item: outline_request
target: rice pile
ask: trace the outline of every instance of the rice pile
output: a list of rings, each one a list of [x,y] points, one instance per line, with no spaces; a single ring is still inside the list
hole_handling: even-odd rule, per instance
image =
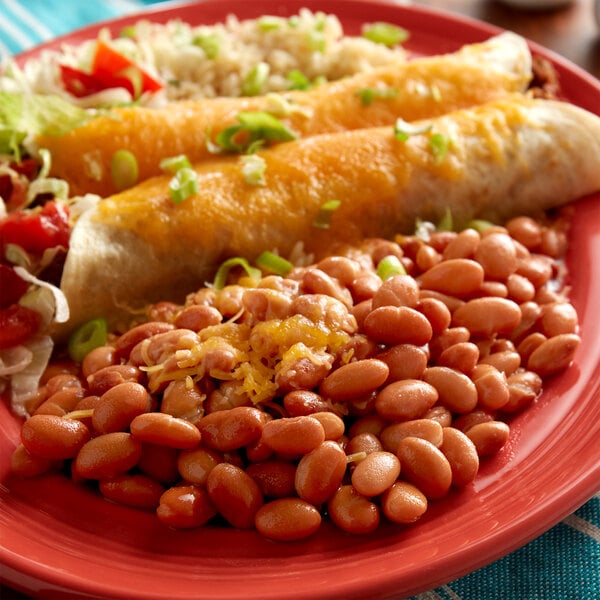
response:
[[[151,72],[159,75],[168,83],[161,100],[168,101],[206,97],[243,95],[245,80],[260,63],[267,65],[268,73],[261,93],[281,91],[290,88],[289,72],[299,71],[310,81],[320,78],[332,80],[387,64],[405,61],[406,55],[400,46],[392,49],[359,36],[346,36],[337,16],[301,9],[297,15],[289,18],[267,16],[249,20],[240,20],[231,14],[224,22],[209,26],[192,26],[177,19],[162,25],[141,20],[111,42],[119,51],[133,58]],[[78,46],[63,45],[61,52],[44,51],[38,60],[30,61],[20,70],[14,65],[5,70],[0,86],[15,91],[63,95],[57,61],[85,70],[90,66],[94,51],[94,40]],[[99,36],[110,38],[106,29]],[[151,103],[156,104],[158,99],[153,98]]]

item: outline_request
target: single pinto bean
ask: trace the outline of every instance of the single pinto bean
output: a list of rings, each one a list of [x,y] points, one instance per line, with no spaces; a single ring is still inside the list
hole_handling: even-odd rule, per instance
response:
[[[308,453],[316,448],[325,441],[325,432],[321,423],[316,419],[311,416],[301,416],[299,417],[294,417],[275,419],[266,423],[263,428],[261,438],[265,444],[275,451],[290,455],[303,455]]]
[[[461,258],[471,258],[475,252],[480,242],[480,234],[474,229],[468,228],[458,233],[456,237],[448,243],[443,252],[443,257],[445,260]]]
[[[416,306],[416,308],[419,312],[423,313],[430,323],[434,334],[440,334],[450,326],[451,320],[451,313],[447,305],[439,299],[431,298],[421,297]]]
[[[477,390],[472,380],[463,373],[447,367],[440,366],[427,368],[422,379],[437,390],[440,402],[453,412],[462,413],[466,413],[472,410],[477,404]]]
[[[132,420],[137,416],[149,411],[151,406],[151,397],[143,386],[134,382],[124,382],[106,391],[95,405],[92,416],[92,423],[95,430],[100,433],[107,433],[127,430]]]
[[[513,241],[509,235],[501,233],[493,233],[483,237],[480,242],[475,252],[474,256],[475,260],[481,264],[485,272],[486,278],[490,278],[496,280],[503,280],[516,271],[517,267],[517,255],[515,246]]]
[[[323,427],[325,434],[325,439],[330,440],[337,441],[344,435],[345,429],[345,424],[342,418],[330,411],[321,411],[310,414],[311,416],[319,421]]]
[[[320,391],[322,395],[335,401],[343,401],[363,396],[376,390],[387,380],[389,369],[386,363],[377,359],[364,359],[344,365],[335,370],[326,377],[321,384]]]
[[[479,423],[469,428],[466,432],[467,437],[472,441],[475,446],[480,457],[490,456],[498,452],[505,444],[509,438],[510,428],[505,422],[491,421]]]
[[[201,436],[200,432],[196,426],[182,419],[163,413],[145,413],[137,416],[131,421],[130,428],[131,433],[136,440],[182,449],[188,449],[197,445],[200,441]]]
[[[398,344],[409,343],[420,347],[430,341],[433,333],[432,326],[424,315],[413,308],[402,306],[381,306],[371,311],[365,318],[363,326],[366,334],[377,342],[389,344]]]
[[[321,524],[321,516],[318,510],[310,503],[299,498],[280,498],[267,503],[260,507],[255,516],[255,527],[260,534],[267,538],[278,541],[294,541],[308,537],[316,532]]]
[[[320,394],[309,390],[292,390],[285,395],[283,399],[283,403],[286,410],[291,417],[298,416],[308,415],[327,410],[329,406],[326,400],[324,400]]]
[[[379,526],[380,520],[380,512],[378,506],[369,499],[357,492],[352,485],[344,485],[339,487],[333,496],[329,501],[327,506],[330,517],[337,527],[349,533],[356,534],[366,534],[372,532]]]
[[[341,484],[345,474],[347,463],[345,454],[338,444],[332,441],[325,441],[321,445],[302,457],[297,466],[295,476],[295,489],[299,497],[315,505],[327,502]]]
[[[422,288],[432,290],[461,298],[468,296],[479,289],[484,280],[484,269],[476,262],[470,259],[459,259],[461,258],[442,261],[423,274],[418,278]]]
[[[222,322],[222,315],[216,308],[204,305],[192,305],[183,309],[176,317],[174,322],[175,328],[189,329],[198,332],[207,327],[217,325]]]
[[[464,486],[473,481],[477,474],[479,467],[479,458],[475,444],[468,436],[458,429],[451,427],[447,427],[443,429],[443,439],[440,449],[450,464],[452,472],[452,484],[458,486]]]
[[[246,473],[256,481],[264,496],[272,498],[284,498],[295,494],[295,486],[296,466],[294,463],[282,460],[266,460],[268,461],[257,463],[253,463],[247,466]]]
[[[192,485],[181,485],[169,488],[162,495],[156,512],[160,521],[170,527],[181,529],[195,528],[204,525],[218,513],[211,501],[205,489]]]
[[[575,309],[569,302],[554,302],[556,303],[547,304],[542,307],[542,314],[539,322],[543,333],[548,337],[551,337],[562,334],[576,334],[578,326],[578,317]]]
[[[47,414],[41,414],[33,416],[26,420],[21,429],[21,441],[28,452],[39,457],[51,460],[73,458],[90,438],[90,431],[81,421],[60,416]]]
[[[397,481],[384,493],[381,499],[381,503],[382,509],[386,518],[395,523],[409,524],[414,522],[420,518],[426,511],[428,506],[427,497],[413,484],[403,481]]]
[[[439,449],[426,440],[414,437],[407,437],[400,441],[397,452],[397,456],[400,460],[403,477],[415,485],[430,499],[442,498],[449,490],[452,480],[452,471],[449,461]]]
[[[401,468],[400,461],[396,455],[390,452],[384,451],[377,451],[368,454],[363,460],[358,462],[355,467],[351,477],[352,484],[357,491],[361,494],[368,497],[372,497],[380,495],[394,483],[399,476]]]
[[[479,359],[479,349],[477,345],[471,342],[461,342],[451,346],[443,351],[439,356],[437,360],[438,365],[452,368],[467,374],[471,373]]]
[[[210,448],[222,451],[229,451],[243,447],[259,439],[263,430],[265,422],[264,414],[258,408],[241,406],[233,408],[214,412],[204,416],[196,425],[202,437],[203,444]]]
[[[161,484],[147,476],[139,474],[133,475],[120,475],[110,479],[104,480],[99,482],[99,489],[103,496],[117,503],[138,508],[157,508],[160,503],[160,499],[164,491],[164,487]]]
[[[443,437],[442,436],[443,429],[441,424],[434,420],[427,418],[421,418],[392,424],[385,428],[381,433],[380,438],[385,450],[396,453],[400,441],[407,437],[416,437],[425,439],[437,447],[441,445]]]
[[[141,456],[142,450],[141,442],[126,432],[114,432],[101,435],[90,440],[82,446],[73,463],[73,471],[76,476],[86,479],[104,480],[113,478],[126,472],[137,464]]]
[[[226,463],[220,463],[213,468],[208,475],[206,487],[210,499],[219,512],[232,526],[242,529],[250,529],[254,524],[254,519],[257,511],[263,504],[264,500],[258,484],[242,469],[234,465]]]
[[[521,318],[521,310],[515,302],[503,298],[493,297],[484,297],[471,300],[456,310],[453,315],[453,325],[467,328],[472,335],[490,337],[495,334],[508,335],[519,325]]]
[[[379,451],[383,449],[382,443],[378,437],[371,433],[365,432],[354,435],[350,438],[345,448],[347,455],[362,453],[368,454],[374,451]]]
[[[387,364],[389,369],[388,383],[404,379],[419,379],[423,373],[427,365],[428,357],[424,349],[412,344],[399,344],[378,355],[377,358]]]
[[[384,281],[381,286],[375,293],[372,299],[372,307],[375,308],[382,306],[402,306],[415,307],[419,299],[419,287],[414,278],[408,275],[396,275]]]
[[[135,365],[117,364],[113,364],[99,369],[88,376],[87,381],[88,387],[91,394],[100,396],[113,387],[125,382],[133,382],[140,383],[142,380],[142,373]]]
[[[477,390],[478,405],[485,410],[498,410],[507,404],[509,400],[509,388],[506,375],[495,368],[491,367],[483,372],[478,376],[473,378],[475,386]]]
[[[386,419],[393,421],[405,421],[420,418],[438,400],[438,393],[435,387],[425,381],[417,380],[400,380],[386,386],[376,395],[375,408],[378,414]]]
[[[177,466],[178,472],[183,479],[187,482],[198,485],[205,485],[210,472],[215,466],[223,461],[223,457],[221,453],[207,448],[199,447],[180,452],[177,457]]]
[[[530,354],[526,367],[544,377],[557,373],[565,369],[570,365],[581,342],[580,338],[577,334],[566,333],[553,336],[545,341]]]
[[[128,357],[134,347],[140,342],[157,334],[172,330],[174,326],[168,323],[156,321],[147,322],[134,327],[119,337],[115,345],[115,357],[119,359]]]

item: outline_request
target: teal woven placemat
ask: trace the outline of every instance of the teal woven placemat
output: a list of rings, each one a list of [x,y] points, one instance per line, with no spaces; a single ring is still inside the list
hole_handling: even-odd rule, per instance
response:
[[[415,599],[426,600],[600,600],[600,493],[537,539],[490,565],[441,587],[418,595]],[[110,0],[100,1],[63,0],[56,2],[45,0],[0,0],[0,53],[14,54],[56,36],[93,22],[136,12],[148,5],[158,3],[152,0]]]

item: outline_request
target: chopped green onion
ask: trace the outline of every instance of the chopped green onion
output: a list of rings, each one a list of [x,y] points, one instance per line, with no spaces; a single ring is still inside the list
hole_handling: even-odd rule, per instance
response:
[[[184,201],[198,191],[198,180],[196,172],[192,168],[182,167],[175,174],[169,183],[169,192],[172,200],[176,205]]]
[[[277,254],[269,251],[264,251],[256,260],[257,266],[264,270],[272,272],[278,275],[283,276],[289,273],[293,267],[292,263]]]
[[[255,154],[248,154],[240,157],[242,164],[242,173],[246,182],[250,185],[257,186],[264,186],[266,183],[264,176],[266,168],[266,161],[261,157]]]
[[[293,29],[296,29],[299,25],[299,16],[297,15],[292,15],[288,20],[288,26]]]
[[[453,231],[453,217],[450,209],[446,208],[444,215],[438,224],[436,228],[439,231]]]
[[[266,32],[267,31],[277,30],[281,28],[282,22],[280,18],[273,16],[266,15],[262,16],[258,19],[258,25],[259,29]]]
[[[265,62],[259,62],[251,69],[242,82],[241,94],[244,96],[256,96],[262,94],[270,72],[270,66]]]
[[[367,26],[363,29],[362,36],[370,41],[384,45],[388,47],[393,47],[407,40],[409,35],[408,31],[398,26],[384,22],[376,22]]]
[[[306,90],[311,87],[311,83],[308,77],[298,69],[293,69],[287,73],[285,77],[290,83],[290,90]]]
[[[396,275],[405,275],[406,273],[405,267],[398,257],[394,255],[388,255],[380,260],[377,266],[377,274],[383,282],[384,281]]]
[[[494,223],[486,220],[480,219],[473,219],[467,223],[467,228],[472,228],[481,233],[486,229],[490,227],[494,226]]]
[[[434,133],[430,139],[430,147],[432,151],[434,157],[437,162],[443,161],[447,154],[448,149],[450,144],[450,140],[442,134],[438,133]]]
[[[216,135],[214,143],[208,134],[207,144],[208,150],[214,153],[227,152],[241,153],[246,152],[252,147],[256,150],[256,142],[279,142],[295,140],[298,136],[281,121],[269,113],[262,111],[242,112],[237,115],[240,124],[227,127]]]
[[[179,155],[162,159],[159,164],[161,170],[168,172],[172,174],[176,174],[179,169],[184,168],[191,168],[192,166],[189,160],[186,155],[182,154],[183,155]]]
[[[215,275],[213,282],[213,287],[216,289],[221,289],[226,286],[227,279],[231,270],[237,267],[243,268],[247,275],[252,279],[256,281],[260,280],[262,274],[260,270],[251,266],[245,258],[239,257],[234,257],[224,261],[219,267]]]
[[[375,99],[388,99],[395,98],[398,94],[398,89],[387,87],[385,88],[363,88],[354,92],[360,99],[364,106],[370,106]]]
[[[399,140],[404,142],[407,141],[410,136],[422,134],[430,131],[432,126],[430,124],[416,125],[406,122],[402,118],[398,118],[394,125],[394,136]]]
[[[430,86],[430,90],[431,96],[435,102],[439,102],[438,103],[442,101],[442,96],[441,92],[439,88],[436,84],[431,84]]]
[[[112,182],[117,190],[121,191],[130,187],[136,183],[139,176],[137,159],[133,153],[127,150],[122,149],[115,152],[111,159],[110,169]]]
[[[313,222],[313,226],[319,228],[324,229],[328,229],[331,223],[331,220],[334,212],[338,209],[341,204],[339,200],[332,199],[322,204],[320,208],[318,213]]]
[[[196,35],[192,41],[193,45],[197,46],[202,49],[205,55],[208,59],[212,59],[216,58],[219,54],[220,50],[220,39],[215,35]]]
[[[326,49],[326,40],[324,35],[322,31],[315,28],[315,29],[308,31],[307,34],[309,48],[314,51],[320,53],[324,53]]]
[[[68,352],[71,358],[76,362],[80,363],[90,351],[105,344],[107,340],[107,323],[105,319],[101,318],[95,318],[81,325],[73,332],[68,341]]]
[[[135,25],[125,26],[121,31],[120,30],[119,37],[124,38],[132,38],[132,39],[136,37],[136,29]]]

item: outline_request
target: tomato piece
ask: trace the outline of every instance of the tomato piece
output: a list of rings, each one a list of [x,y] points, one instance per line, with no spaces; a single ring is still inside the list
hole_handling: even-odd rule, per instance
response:
[[[33,310],[18,304],[13,304],[8,307],[0,310],[0,349],[11,348],[25,342],[38,331],[41,320],[41,316]]]
[[[106,88],[105,84],[92,75],[78,69],[65,65],[60,65],[62,83],[65,90],[74,96],[79,98],[94,94]]]
[[[98,40],[92,68],[92,74],[97,80],[102,82],[106,88],[113,87],[125,87],[135,98],[147,91],[157,91],[163,88],[162,82],[155,78],[133,61],[113,48],[102,40]]]
[[[11,266],[4,264],[0,264],[0,309],[3,309],[17,302],[26,292],[29,284],[20,277],[17,274]]]
[[[59,246],[68,248],[70,232],[68,209],[65,204],[49,201],[38,211],[19,211],[9,214],[0,225],[0,241],[4,243],[10,243],[18,245],[28,252],[35,254],[41,254],[48,248]]]

